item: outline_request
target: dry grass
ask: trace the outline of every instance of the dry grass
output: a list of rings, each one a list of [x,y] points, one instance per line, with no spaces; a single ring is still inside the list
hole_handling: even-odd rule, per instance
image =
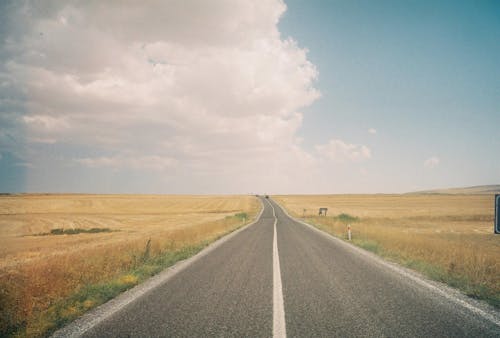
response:
[[[61,319],[72,318],[99,303],[93,296],[63,308],[59,307],[56,314],[47,315],[55,306],[89,286],[112,282],[118,291],[134,285],[143,277],[153,274],[163,264],[171,264],[177,258],[184,258],[190,248],[198,248],[243,224],[242,218],[233,216],[239,213],[247,213],[249,222],[257,213],[261,206],[256,198],[248,196],[150,196],[118,195],[21,195],[0,197],[0,335],[15,334],[30,336],[43,336],[58,326]],[[66,235],[33,236],[57,228],[71,229],[110,228],[113,232]],[[167,263],[164,255],[170,255]],[[176,256],[170,254],[182,252]],[[143,271],[149,267],[151,271]]]
[[[301,218],[341,238],[346,238],[346,224],[351,223],[353,243],[424,273],[434,279],[442,281],[459,288],[470,296],[485,299],[496,306],[500,306],[500,237],[493,234],[494,210],[494,197],[490,195],[327,195],[325,196],[276,196],[275,199],[295,216]],[[319,207],[328,207],[328,217],[317,217]],[[342,213],[358,218],[349,220],[349,216],[337,217]]]

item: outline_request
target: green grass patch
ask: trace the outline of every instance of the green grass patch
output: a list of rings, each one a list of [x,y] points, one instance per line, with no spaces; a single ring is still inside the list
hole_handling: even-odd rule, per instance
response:
[[[421,260],[407,259],[394,254],[389,255],[394,261],[406,267],[419,272],[433,280],[441,282],[458,289],[472,298],[484,300],[496,307],[500,309],[500,295],[494,293],[485,285],[474,283],[470,281],[467,277],[456,273],[451,270],[434,265]]]
[[[69,229],[57,228],[55,229],[51,229],[50,232],[46,233],[41,233],[34,235],[36,236],[40,236],[61,235],[74,235],[84,233],[104,233],[117,231],[118,230],[113,230],[109,228],[91,228],[87,229],[81,228],[71,228]]]
[[[377,254],[381,254],[382,253],[382,249],[380,245],[376,242],[371,240],[363,239],[354,239],[350,242],[366,250]]]
[[[226,219],[234,218],[238,219],[242,221],[246,221],[248,218],[248,214],[244,212],[240,212],[242,213],[237,213],[231,216],[226,216]]]
[[[243,220],[246,220],[248,217],[247,213],[243,212],[235,214],[235,217]]]
[[[346,213],[342,213],[338,215],[333,217],[335,220],[346,223],[351,222],[355,222],[359,221],[359,218],[355,216],[350,215]]]

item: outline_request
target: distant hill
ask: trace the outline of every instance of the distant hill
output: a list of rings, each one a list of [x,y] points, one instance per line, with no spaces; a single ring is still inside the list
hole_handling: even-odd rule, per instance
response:
[[[500,194],[500,185],[485,185],[481,186],[477,186],[457,188],[439,189],[422,191],[412,192],[408,194]]]

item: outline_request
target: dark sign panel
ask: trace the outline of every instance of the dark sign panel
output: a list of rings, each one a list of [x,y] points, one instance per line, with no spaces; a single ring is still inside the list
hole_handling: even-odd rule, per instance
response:
[[[495,232],[496,234],[500,234],[500,194],[496,194],[498,195],[495,195]]]

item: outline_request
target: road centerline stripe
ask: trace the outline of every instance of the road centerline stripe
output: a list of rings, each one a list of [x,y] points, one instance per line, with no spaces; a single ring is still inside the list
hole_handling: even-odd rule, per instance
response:
[[[275,210],[271,203],[268,201],[273,210],[274,222],[273,247],[273,337],[286,337],[286,328],[284,306],[282,286],[279,256],[277,241],[277,219],[276,215]]]

